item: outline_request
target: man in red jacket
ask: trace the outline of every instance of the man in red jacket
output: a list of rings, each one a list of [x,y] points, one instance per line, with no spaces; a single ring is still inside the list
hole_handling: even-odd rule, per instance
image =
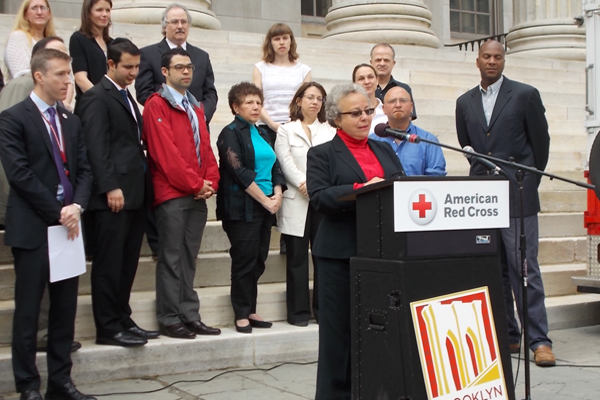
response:
[[[207,218],[206,200],[215,193],[218,187],[219,175],[217,163],[211,147],[209,134],[206,125],[203,107],[188,90],[192,80],[195,67],[186,51],[181,48],[174,48],[163,55],[161,64],[166,83],[146,101],[143,116],[144,123],[143,132],[144,141],[147,145],[149,165],[155,193],[154,206],[159,235],[158,262],[156,272],[156,310],[161,333],[170,337],[192,339],[197,335],[218,335],[222,331],[202,324],[199,312],[199,298],[193,287],[197,256]]]

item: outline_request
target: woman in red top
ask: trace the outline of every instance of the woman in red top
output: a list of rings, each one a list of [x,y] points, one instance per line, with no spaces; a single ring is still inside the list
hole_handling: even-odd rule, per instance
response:
[[[311,252],[318,259],[319,299],[319,351],[316,400],[351,398],[350,359],[350,334],[351,324],[350,301],[350,258],[357,255],[356,205],[354,201],[338,201],[338,197],[360,187],[383,180],[404,172],[399,160],[388,144],[368,139],[372,116],[374,112],[364,89],[356,84],[342,84],[334,87],[328,96],[325,107],[328,122],[337,129],[336,135],[331,141],[309,149],[307,163],[307,186],[311,205],[323,216]]]

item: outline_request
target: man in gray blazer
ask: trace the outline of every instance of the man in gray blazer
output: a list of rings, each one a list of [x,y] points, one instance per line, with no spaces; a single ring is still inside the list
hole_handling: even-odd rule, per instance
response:
[[[142,53],[139,73],[135,83],[137,101],[143,105],[150,96],[157,91],[165,82],[165,78],[161,71],[161,58],[169,50],[176,47],[182,47],[190,56],[195,68],[192,81],[189,90],[198,101],[203,104],[207,125],[216,111],[217,99],[217,92],[214,85],[214,76],[208,53],[188,43],[187,39],[192,22],[190,13],[186,7],[180,4],[172,3],[163,11],[161,24],[164,38],[160,42],[141,49]]]
[[[505,61],[504,45],[496,41],[488,41],[480,47],[476,63],[481,75],[481,83],[457,99],[456,107],[456,127],[460,146],[472,146],[475,151],[506,160],[513,158],[515,162],[544,170],[548,162],[550,137],[544,107],[538,90],[531,86],[508,79],[502,75]],[[510,285],[515,296],[519,313],[522,317],[522,291],[521,266],[518,244],[520,233],[520,217],[524,218],[527,253],[528,276],[529,348],[535,352],[535,361],[538,366],[555,366],[555,359],[552,349],[552,342],[548,337],[548,325],[544,289],[537,258],[539,243],[537,214],[540,210],[538,191],[541,176],[531,173],[524,173],[524,210],[521,216],[518,189],[513,183],[510,188],[510,227],[500,231],[505,252],[502,258],[505,292],[510,293]],[[520,348],[520,332],[515,319],[511,300],[507,305],[507,313],[511,351],[518,352]],[[469,175],[481,175],[487,172],[481,164],[472,163]],[[515,174],[514,169],[503,167],[510,174]]]

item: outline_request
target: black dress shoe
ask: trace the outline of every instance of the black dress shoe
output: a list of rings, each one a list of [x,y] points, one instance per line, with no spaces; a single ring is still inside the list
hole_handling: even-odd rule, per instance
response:
[[[308,326],[309,322],[308,320],[300,320],[296,321],[290,320],[288,318],[288,323],[295,326],[304,327]]]
[[[249,318],[250,325],[255,328],[271,328],[273,324],[270,322],[265,321],[261,321]]]
[[[192,331],[199,335],[220,335],[222,331],[218,328],[209,327],[200,321],[193,321],[195,322],[185,323],[185,326]]]
[[[142,346],[146,344],[147,340],[127,331],[122,331],[111,337],[96,337],[96,344],[101,345],[110,345],[126,347],[131,347]]]
[[[157,331],[151,331],[145,330],[137,326],[134,326],[130,328],[127,331],[141,338],[146,339],[154,339],[159,337],[161,332]]]
[[[43,400],[41,393],[37,390],[27,390],[23,392],[22,392],[20,396],[20,400]]]
[[[44,398],[46,400],[97,400],[95,397],[89,396],[82,393],[78,390],[72,382],[68,382],[68,383],[61,387],[49,386]]]
[[[252,326],[250,323],[247,325],[242,327],[237,325],[237,323],[238,322],[234,321],[234,324],[237,332],[241,333],[248,334],[252,333]]]
[[[47,341],[38,341],[36,348],[37,353],[38,352],[47,352]],[[77,341],[73,341],[70,349],[71,353],[75,352],[81,348],[82,347],[81,343]]]
[[[197,334],[189,329],[183,323],[179,323],[168,327],[162,326],[160,328],[160,333],[167,336],[174,338],[189,339],[194,339]]]

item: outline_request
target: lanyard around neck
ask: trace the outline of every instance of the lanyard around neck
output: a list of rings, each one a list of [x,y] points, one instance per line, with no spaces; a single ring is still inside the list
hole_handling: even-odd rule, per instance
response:
[[[67,164],[66,163],[66,155],[64,150],[63,141],[63,136],[61,131],[60,137],[59,139],[59,134],[56,132],[48,118],[44,115],[44,113],[40,111],[40,114],[42,117],[47,123],[50,128],[52,135],[53,135],[61,156],[63,163]]]

